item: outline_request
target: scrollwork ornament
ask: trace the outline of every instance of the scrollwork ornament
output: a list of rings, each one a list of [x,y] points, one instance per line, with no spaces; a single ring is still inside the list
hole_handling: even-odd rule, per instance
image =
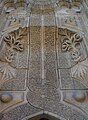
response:
[[[22,52],[24,48],[24,47],[21,41],[22,40],[24,35],[25,35],[25,31],[26,29],[25,28],[23,29],[20,28],[20,29],[10,33],[10,34],[4,36],[3,38],[7,45],[13,49],[17,51],[18,51]]]
[[[78,34],[75,34],[71,36],[71,37],[67,35],[66,36],[63,41],[62,44],[62,50],[63,52],[70,51],[76,49],[77,46],[80,46],[80,41],[81,43],[82,39]]]
[[[72,33],[72,34],[69,32],[65,30],[64,34],[63,32],[64,39],[60,42],[62,42],[61,47],[62,45],[62,52],[69,52],[70,54],[69,53],[70,57],[70,60],[75,63],[70,63],[74,66],[71,66],[71,76],[74,78],[82,80],[84,80],[82,79],[86,80],[86,76],[88,71],[88,62],[87,58],[82,58],[81,47],[81,45],[83,38],[81,37],[76,33]]]
[[[14,53],[13,49],[8,49],[6,52],[5,58],[6,62],[11,63],[14,58]]]
[[[80,48],[81,44],[82,41],[84,39],[81,37],[76,33],[75,33],[71,35],[72,34],[65,31],[64,37],[65,35],[65,37],[62,42],[62,51],[65,52],[69,52],[70,54],[70,56],[71,60],[75,62],[76,63],[80,62],[81,61],[81,57],[82,55],[80,51],[81,47]]]

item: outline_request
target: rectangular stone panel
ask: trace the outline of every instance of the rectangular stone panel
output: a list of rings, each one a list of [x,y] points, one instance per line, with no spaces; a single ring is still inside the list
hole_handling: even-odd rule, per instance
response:
[[[27,78],[28,63],[29,51],[29,31],[28,33],[29,28],[20,28],[16,30],[11,32],[6,36],[5,35],[2,39],[2,43],[1,41],[2,47],[0,53],[1,57],[0,55],[0,81],[1,79],[0,85],[0,89],[3,90],[10,90],[8,91],[13,90],[11,91],[16,90],[24,90],[25,88],[25,82]]]
[[[55,39],[56,32],[55,34],[56,28],[53,26],[48,26],[44,27],[44,56],[45,54],[44,67],[45,75],[46,83],[52,84],[51,85],[56,87],[57,85],[58,79],[57,69],[57,65],[56,61],[57,63],[56,56],[55,43],[56,37]]]
[[[55,42],[55,32],[56,28],[52,26],[53,27],[47,26],[48,27],[42,26],[31,26],[30,29],[30,51],[29,66],[28,77],[27,84],[28,82],[27,86],[31,86],[31,84],[33,84],[37,86],[38,84],[42,84],[40,86],[45,83],[48,84],[50,84],[56,87],[57,85],[58,80],[57,76],[58,76],[57,70],[56,59]]]
[[[16,91],[25,90],[26,88],[26,83],[25,85],[27,78],[27,70],[23,69],[18,69],[15,71],[15,75],[14,78],[1,81],[0,87],[1,91],[5,90],[4,91],[6,90],[11,91]]]
[[[28,75],[27,86],[29,86],[33,84],[31,83],[36,83],[37,80],[37,82],[41,81],[42,66],[41,65],[42,58],[40,57],[42,57],[41,48],[41,27],[39,26],[30,26],[30,51],[29,56],[30,54],[29,61],[29,66]],[[35,81],[32,81],[33,80]]]

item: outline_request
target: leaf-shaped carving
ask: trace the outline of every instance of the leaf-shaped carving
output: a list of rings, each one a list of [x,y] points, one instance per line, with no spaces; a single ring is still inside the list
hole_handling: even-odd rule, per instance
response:
[[[76,78],[85,79],[88,71],[88,61],[86,60],[84,61],[78,63],[78,64],[71,68],[72,76],[72,77]]]
[[[62,51],[64,51],[64,52],[76,49],[76,46],[80,46],[80,41],[81,43],[82,39],[78,34],[74,34],[74,36],[73,34],[70,38],[67,34],[66,39],[65,37],[62,43]]]
[[[23,45],[20,40],[17,39],[10,35],[7,37],[8,36],[4,37],[4,40],[7,44],[8,45],[12,48],[10,49],[14,49],[21,52],[22,50],[23,52]],[[20,39],[20,38],[19,37],[19,39]]]
[[[14,57],[14,53],[12,49],[10,49],[6,51],[5,59],[7,63],[8,61],[8,63],[12,62],[12,61]]]
[[[16,70],[7,63],[0,63],[0,71],[2,74],[2,78],[0,79],[5,80],[5,79],[8,80],[14,78],[16,76],[15,72],[16,74]]]
[[[4,36],[3,40],[4,38],[4,40],[7,44],[8,45],[12,48],[10,49],[14,49],[21,52],[22,50],[23,52],[24,47],[21,41],[23,38],[23,37],[27,35],[27,28],[19,28],[19,29],[15,31],[8,34],[9,35]]]

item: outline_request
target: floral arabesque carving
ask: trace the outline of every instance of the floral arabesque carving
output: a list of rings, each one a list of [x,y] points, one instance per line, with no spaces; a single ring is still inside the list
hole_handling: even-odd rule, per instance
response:
[[[11,49],[22,52],[23,50],[23,45],[21,41],[23,38],[23,36],[27,35],[25,34],[26,28],[21,29],[23,28],[21,28],[17,30],[13,32],[12,32],[9,34],[5,36],[3,37],[5,38],[3,38],[6,43]]]
[[[73,52],[76,48],[76,46],[80,46],[80,41],[81,43],[82,39],[78,34],[74,34],[74,36],[73,34],[70,38],[67,34],[66,37],[63,41],[62,44],[62,51],[66,52],[67,51],[73,50]]]
[[[1,77],[2,80],[7,79],[7,80],[15,77],[16,73],[15,75],[16,71],[16,68],[14,68],[9,64],[13,61],[14,57],[14,54],[15,56],[14,51],[19,52],[23,52],[24,48],[22,41],[23,37],[26,36],[27,32],[26,30],[28,29],[25,28],[21,28],[17,30],[10,33],[9,33],[3,37],[3,41],[5,42],[6,46],[6,50],[5,57],[2,59],[5,59],[6,62],[3,62],[3,60],[0,61],[0,71],[2,74],[2,79]]]
[[[76,63],[71,69],[72,77],[79,79],[85,79],[88,71],[88,62],[87,58],[81,61],[81,57],[82,57],[80,52],[81,46],[81,44],[83,40],[82,36],[81,38],[77,33],[72,33],[67,31],[69,30],[64,30],[63,37],[64,35],[64,38],[61,42],[62,53],[63,52],[69,52],[71,56],[69,57]]]
[[[62,53],[63,52],[68,52],[66,51],[70,52],[71,58],[76,62],[78,62],[80,60],[81,54],[79,50],[80,48],[81,43],[83,39],[84,38],[80,37],[77,33],[73,32],[71,32],[65,29],[63,33],[64,38],[61,42]]]

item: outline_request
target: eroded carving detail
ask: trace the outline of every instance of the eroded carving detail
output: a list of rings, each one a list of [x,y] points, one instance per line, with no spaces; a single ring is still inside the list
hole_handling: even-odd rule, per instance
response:
[[[5,60],[9,63],[11,63],[14,57],[14,53],[13,49],[8,49],[6,53]]]
[[[23,36],[27,35],[25,33],[26,28],[22,29],[22,28],[19,29],[14,32],[11,32],[11,33],[5,36],[4,35],[4,40],[7,44],[8,46],[9,44],[10,49],[14,49],[21,52],[23,51],[23,43],[22,45],[21,41],[23,37]]]
[[[65,52],[67,51],[70,52],[71,58],[72,59],[76,62],[78,62],[81,58],[81,54],[79,50],[80,49],[80,45],[83,39],[76,33],[72,33],[72,34],[67,32],[66,30],[64,36],[65,34],[65,37],[62,42],[62,51]]]
[[[72,51],[70,50],[75,51],[73,50],[78,49],[75,47],[80,46],[80,41],[81,43],[82,39],[78,34],[75,34],[70,37],[70,36],[66,34],[66,38],[63,40],[62,45],[62,51],[66,52],[67,51]]]
[[[16,69],[12,67],[7,63],[0,63],[0,71],[2,74],[1,80],[2,79],[3,80],[7,79],[6,80],[14,78],[16,75],[15,76],[16,70]]]
[[[6,80],[10,79],[15,78],[16,74],[16,68],[14,68],[9,64],[13,61],[14,57],[14,54],[15,56],[14,51],[19,52],[17,51],[22,52],[23,52],[24,48],[22,41],[23,37],[27,34],[26,30],[28,29],[25,28],[21,28],[17,30],[8,34],[3,37],[3,40],[6,44],[6,48],[5,59],[4,57],[1,61],[0,59],[0,72],[2,73],[1,77],[2,75],[1,79],[3,80],[8,79]]]
[[[70,54],[70,56],[71,60],[75,62],[75,63],[72,67],[71,69],[72,77],[79,79],[86,79],[86,75],[88,71],[88,67],[87,63],[88,65],[88,60],[86,58],[82,58],[82,53],[80,52],[81,46],[81,45],[83,38],[81,37],[76,33],[71,33],[65,30],[63,31],[65,31],[64,34],[64,40],[63,38],[61,46],[62,48],[62,52],[69,52]]]
[[[82,103],[86,100],[86,96],[87,97],[85,92],[75,91],[74,90],[73,95],[72,97],[78,102]]]
[[[0,95],[0,99],[3,103],[7,103],[10,102],[13,98],[13,96],[9,93],[3,93]]]
[[[83,79],[81,80],[86,79],[86,77],[88,70],[88,60],[86,59],[85,61],[79,62],[77,63],[79,64],[77,64],[71,68],[72,76],[73,77],[80,79]]]

